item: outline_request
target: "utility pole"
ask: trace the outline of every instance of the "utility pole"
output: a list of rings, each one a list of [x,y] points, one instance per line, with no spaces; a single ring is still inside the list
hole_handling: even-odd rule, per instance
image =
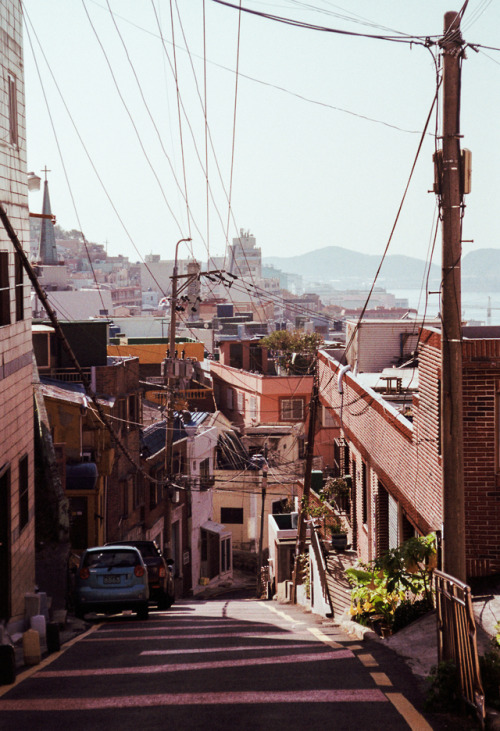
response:
[[[302,583],[302,579],[300,571],[300,556],[305,552],[306,534],[306,507],[308,503],[310,494],[315,432],[316,417],[319,398],[318,370],[317,355],[314,365],[314,376],[312,394],[311,394],[307,444],[307,448],[304,478],[304,485],[302,501],[299,509],[297,531],[297,538],[294,563],[292,597],[292,603],[296,603],[297,597],[297,585]]]
[[[191,241],[190,237],[178,241],[176,245],[172,278],[170,319],[169,348],[169,358],[170,358],[167,382],[167,411],[165,445],[165,480],[170,481],[173,471],[173,437],[174,423],[175,389],[176,380],[174,363],[175,357],[176,315],[177,301],[177,289],[178,269],[177,264],[179,243],[186,241]],[[168,544],[171,539],[171,504],[169,499],[166,503],[168,513],[166,517],[166,535]]]
[[[262,561],[263,549],[264,521],[265,517],[265,504],[267,488],[268,472],[268,464],[265,456],[262,465],[261,497],[261,513],[260,530],[259,545],[258,564],[257,587],[257,596],[260,597],[261,595]]]
[[[443,53],[443,142],[441,192],[442,218],[442,277],[441,334],[442,368],[441,397],[441,436],[443,479],[443,567],[446,573],[466,582],[463,452],[462,346],[461,317],[461,218],[462,210],[460,124],[460,88],[463,45],[460,29],[460,16],[455,12],[447,12],[444,17],[444,35],[440,43]]]

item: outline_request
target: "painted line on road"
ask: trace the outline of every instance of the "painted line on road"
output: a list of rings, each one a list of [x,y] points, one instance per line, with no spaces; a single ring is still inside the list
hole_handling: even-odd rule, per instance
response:
[[[204,670],[257,666],[308,663],[315,663],[322,661],[341,660],[355,657],[349,650],[340,650],[321,653],[295,654],[290,654],[278,656],[238,659],[216,660],[204,662],[176,663],[142,666],[115,667],[52,671],[42,671],[38,673],[36,679],[108,676],[113,675],[133,675]]]
[[[262,622],[228,622],[222,620],[218,622],[214,622],[210,625],[200,624],[202,625],[195,624],[189,625],[189,630],[210,630],[214,628],[220,629],[231,628],[248,628],[250,623],[253,628],[274,628],[274,625]],[[128,625],[118,628],[114,627],[108,627],[101,629],[100,634],[122,633],[133,632],[137,632],[137,627]],[[186,629],[185,625],[176,629],[176,625],[168,624],[164,624],[160,626],[151,627],[149,621],[147,622],[149,631],[163,631],[175,629],[177,633],[180,629]]]
[[[0,688],[0,698],[25,680],[42,670],[60,657],[72,646],[77,642],[86,638],[102,625],[94,625],[87,631],[75,637],[63,644],[60,650],[51,654],[45,658],[38,664],[29,668],[17,675],[15,682],[12,684],[4,686]]]
[[[357,657],[365,667],[378,667],[379,665],[378,663],[372,655],[368,653],[363,653],[365,654],[361,654],[357,655]]]
[[[388,687],[392,686],[392,682],[386,674],[382,672],[371,672],[370,674],[376,685],[384,687]]]
[[[277,609],[275,607],[261,601],[260,604],[272,612],[283,618],[289,622],[298,625],[304,625],[305,623],[301,621],[296,620],[289,615],[284,612]]]
[[[387,692],[385,695],[403,717],[413,731],[432,731],[432,728],[425,719],[408,700],[402,693],[392,693]]]
[[[140,653],[140,656],[152,656],[171,655],[197,654],[217,652],[254,652],[271,651],[287,649],[296,649],[297,651],[321,647],[323,643],[309,643],[306,645],[298,645],[297,641],[293,643],[287,643],[276,645],[253,645],[227,646],[195,648],[179,648],[168,650],[146,650]]]
[[[242,637],[258,639],[271,639],[275,640],[284,639],[288,639],[289,635],[288,631],[283,630],[283,633],[269,632],[270,633],[248,631],[219,633],[195,634],[179,634],[174,632],[170,634],[122,636],[118,637],[114,636],[105,636],[105,633],[99,633],[99,636],[94,636],[86,639],[85,642],[111,642],[115,643],[119,640],[120,642],[137,641],[179,640],[182,639],[204,639],[223,638]]]
[[[316,637],[322,642],[330,647],[337,649],[343,648],[343,645],[337,642],[317,628],[315,627],[307,627],[308,631]]]
[[[293,691],[268,691],[185,693],[138,695],[126,695],[94,698],[64,697],[45,699],[9,699],[0,701],[0,710],[4,712],[20,711],[21,713],[34,712],[83,711],[110,708],[116,709],[170,706],[228,705],[257,704],[267,705],[273,704],[350,703],[355,704],[359,703],[388,702],[386,695],[377,689],[341,689]],[[426,725],[420,729],[431,728]]]

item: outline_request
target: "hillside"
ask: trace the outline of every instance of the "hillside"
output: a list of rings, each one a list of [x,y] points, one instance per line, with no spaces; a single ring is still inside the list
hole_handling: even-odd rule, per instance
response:
[[[329,246],[292,257],[263,257],[263,263],[270,264],[284,272],[301,275],[308,282],[328,282],[338,289],[362,287],[371,285],[380,262],[380,256],[360,253],[336,246]],[[462,261],[462,285],[465,290],[490,291],[500,291],[500,249],[479,249],[466,255]],[[426,271],[426,265],[423,260],[406,255],[388,255],[384,262],[377,284],[388,289],[420,288]],[[440,264],[432,264],[429,286],[435,289],[440,286]]]
[[[350,288],[370,284],[380,263],[380,256],[370,255],[335,246],[330,246],[293,257],[263,257],[263,263],[272,265],[285,272],[303,276],[305,280],[330,282],[337,288]],[[388,255],[385,260],[377,284],[398,289],[420,287],[425,272],[425,261],[402,255]],[[439,282],[439,267],[433,266],[431,276],[434,283]]]

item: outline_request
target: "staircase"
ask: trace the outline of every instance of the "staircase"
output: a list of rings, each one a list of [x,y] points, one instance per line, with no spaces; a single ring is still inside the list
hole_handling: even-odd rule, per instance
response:
[[[354,551],[339,552],[333,551],[329,551],[326,560],[326,580],[330,601],[333,611],[333,616],[339,618],[351,604],[351,589],[349,584],[345,575],[345,570],[354,566],[357,560],[357,553]]]

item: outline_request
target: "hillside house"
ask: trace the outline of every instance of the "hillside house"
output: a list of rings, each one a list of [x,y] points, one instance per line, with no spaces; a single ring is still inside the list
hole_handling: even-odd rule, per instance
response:
[[[320,351],[320,396],[323,403],[332,412],[341,432],[336,445],[339,473],[352,475],[351,511],[350,516],[354,547],[362,561],[371,560],[388,548],[396,546],[412,535],[436,531],[439,535],[442,524],[442,490],[440,434],[440,402],[441,337],[439,329],[426,325],[418,331],[400,321],[391,325],[363,323],[345,360],[341,351]],[[498,427],[500,368],[500,330],[496,328],[463,328],[463,349],[464,466],[466,526],[465,543],[468,576],[485,575],[498,572],[500,568],[500,525]],[[383,340],[374,337],[373,327],[386,333]]]

